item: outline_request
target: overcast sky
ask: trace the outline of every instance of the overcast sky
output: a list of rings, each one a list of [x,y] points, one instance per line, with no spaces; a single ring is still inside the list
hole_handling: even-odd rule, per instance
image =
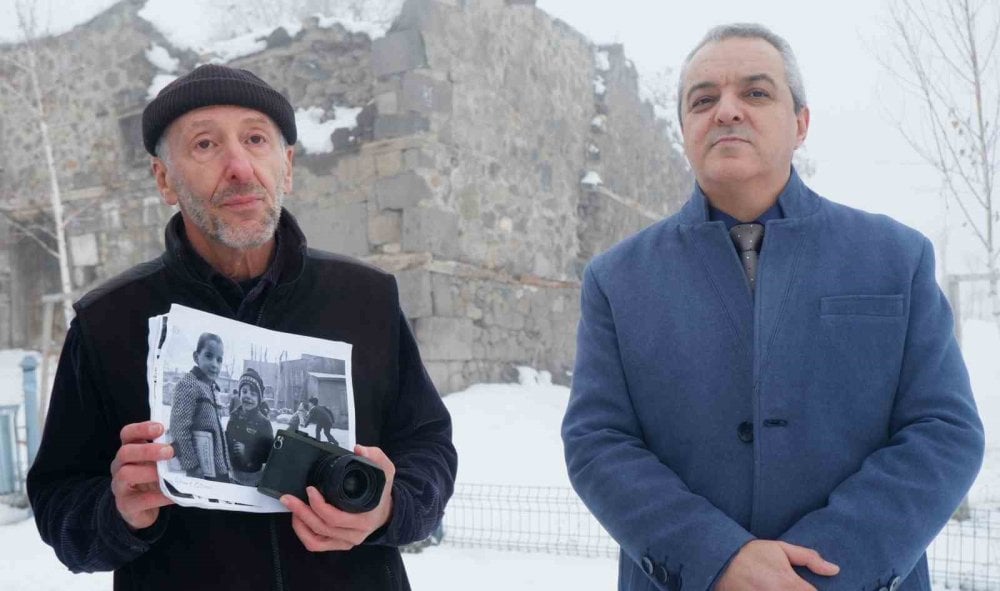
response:
[[[905,98],[875,58],[889,52],[884,24],[887,14],[886,0],[840,0],[836,2],[791,3],[786,0],[706,0],[684,3],[648,0],[617,0],[613,2],[582,2],[578,0],[538,0],[538,6],[600,43],[619,42],[642,74],[673,68],[675,73],[689,50],[711,26],[725,22],[752,21],[766,25],[787,39],[796,53],[804,76],[812,121],[806,144],[807,157],[815,163],[816,172],[808,183],[828,198],[871,211],[886,213],[926,233],[939,243],[944,212],[938,196],[940,183],[935,173],[918,158],[889,120],[902,112]],[[59,1],[60,9],[49,15],[55,30],[82,20],[114,2],[107,0],[78,0],[71,3]],[[12,0],[0,0],[0,39],[10,39]],[[957,253],[968,246],[960,236],[951,238],[952,258],[956,263],[965,258]]]

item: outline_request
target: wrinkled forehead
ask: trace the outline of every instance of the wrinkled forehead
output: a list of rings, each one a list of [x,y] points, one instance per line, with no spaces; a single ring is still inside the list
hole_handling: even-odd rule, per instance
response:
[[[249,108],[232,105],[214,105],[191,110],[174,120],[167,129],[166,134],[189,135],[205,131],[252,127],[266,128],[274,133],[281,133],[272,119],[262,112]]]
[[[751,79],[769,78],[783,86],[787,86],[787,77],[782,56],[776,48],[764,39],[754,38],[734,38],[711,42],[702,47],[692,56],[683,73],[683,93],[696,85],[712,85],[719,86]]]

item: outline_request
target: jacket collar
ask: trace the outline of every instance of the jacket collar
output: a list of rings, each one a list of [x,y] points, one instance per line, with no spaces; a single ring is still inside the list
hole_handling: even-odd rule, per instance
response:
[[[791,166],[789,178],[777,199],[786,220],[805,217],[815,212],[820,203],[818,196],[809,189],[800,178],[795,168]],[[699,185],[696,183],[691,196],[678,214],[679,223],[686,225],[694,225],[710,222],[709,207],[709,202]]]
[[[287,209],[282,208],[276,233],[277,246],[275,257],[264,276],[269,276],[271,269],[276,268],[278,276],[269,278],[277,285],[290,283],[298,279],[303,270],[307,248],[306,239],[294,217]],[[169,221],[165,230],[165,251],[163,257],[165,265],[172,270],[199,282],[208,282],[204,272],[205,268],[211,269],[192,249],[184,233],[183,220],[179,211]]]

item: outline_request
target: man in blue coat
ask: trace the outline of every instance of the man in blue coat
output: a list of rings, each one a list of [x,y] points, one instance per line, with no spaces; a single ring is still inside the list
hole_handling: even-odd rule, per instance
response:
[[[585,271],[572,393],[562,429],[569,475],[578,494],[621,546],[619,588],[707,591],[842,589],[879,591],[930,590],[925,550],[965,495],[982,463],[984,439],[948,305],[935,280],[932,246],[921,234],[886,217],[854,210],[824,199],[805,186],[791,165],[793,153],[806,137],[810,118],[798,69],[788,43],[759,25],[731,25],[714,28],[689,56],[681,72],[679,106],[685,150],[698,184],[682,211],[634,235],[593,260]]]

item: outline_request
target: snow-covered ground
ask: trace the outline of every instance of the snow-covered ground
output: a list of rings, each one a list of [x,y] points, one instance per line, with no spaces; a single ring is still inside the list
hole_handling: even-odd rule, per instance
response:
[[[458,485],[479,483],[532,485],[542,487],[568,487],[558,427],[568,398],[568,388],[552,385],[546,373],[523,369],[518,384],[480,384],[444,397],[454,421],[454,439],[460,458]],[[449,546],[429,547],[420,553],[404,555],[414,589],[465,590],[473,579],[480,590],[570,588],[581,590],[615,589],[617,568],[614,558],[585,558]],[[76,575],[69,573],[39,539],[32,520],[22,520],[26,512],[0,506],[0,524],[16,521],[0,528],[0,589],[42,591],[110,589],[110,574]],[[971,321],[965,323],[964,349],[980,411],[987,428],[987,456],[984,468],[971,493],[973,507],[1000,509],[1000,365],[996,362],[1000,344],[1000,334],[992,323]],[[957,552],[953,543],[938,550],[954,559],[990,564],[995,576],[1000,564],[1000,549],[981,538]],[[20,370],[16,367],[24,352],[0,352],[0,392],[7,393],[20,388]],[[518,460],[530,456],[530,463]]]

